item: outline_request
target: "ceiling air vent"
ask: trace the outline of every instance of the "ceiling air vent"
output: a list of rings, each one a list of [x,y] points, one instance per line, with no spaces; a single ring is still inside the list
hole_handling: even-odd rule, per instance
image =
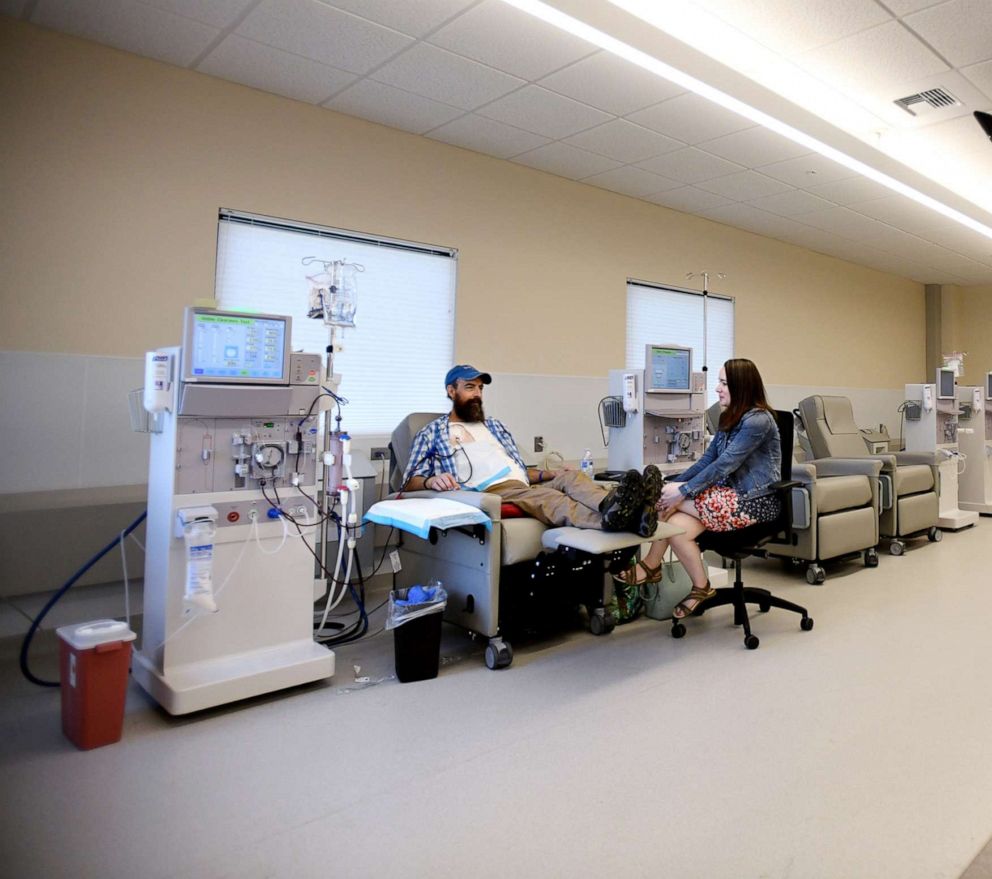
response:
[[[945,89],[939,87],[921,91],[921,92],[895,100],[894,103],[912,116],[917,117],[925,116],[949,107],[961,106],[961,102]]]

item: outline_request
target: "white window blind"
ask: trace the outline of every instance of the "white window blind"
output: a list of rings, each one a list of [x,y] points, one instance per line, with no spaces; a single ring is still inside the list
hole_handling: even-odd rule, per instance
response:
[[[444,401],[443,377],[452,364],[456,270],[455,250],[367,236],[225,210],[220,211],[215,294],[219,307],[291,315],[293,349],[324,354],[331,334],[321,319],[307,319],[310,284],[306,278],[323,270],[319,264],[301,265],[306,256],[325,261],[344,260],[365,266],[356,276],[358,303],[354,329],[343,330],[343,351],[335,354],[333,371],[343,377],[339,391],[350,402],[343,409],[343,427],[353,434],[389,434],[409,412],[437,410]]]
[[[645,369],[645,347],[650,344],[674,344],[692,347],[692,371],[701,371],[703,364],[703,295],[691,291],[655,286],[641,282],[629,281],[627,287],[626,369]],[[707,405],[716,402],[715,392],[719,371],[725,361],[734,357],[734,300],[710,293],[707,299]]]

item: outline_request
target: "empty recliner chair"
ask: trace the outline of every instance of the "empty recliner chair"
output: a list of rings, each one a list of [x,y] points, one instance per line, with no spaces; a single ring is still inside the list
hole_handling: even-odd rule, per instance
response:
[[[809,443],[814,459],[811,463],[816,467],[820,459],[853,458],[879,460],[882,464],[879,485],[881,492],[881,507],[879,519],[879,535],[890,540],[890,553],[901,556],[905,548],[904,538],[925,533],[931,541],[941,540],[942,532],[936,527],[939,511],[939,477],[936,455],[931,453],[903,452],[878,455],[869,454],[861,432],[854,420],[852,404],[847,397],[813,395],[800,401],[796,412]]]

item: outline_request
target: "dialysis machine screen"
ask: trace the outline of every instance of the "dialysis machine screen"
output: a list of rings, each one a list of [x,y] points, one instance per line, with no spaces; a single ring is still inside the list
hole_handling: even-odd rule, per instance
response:
[[[691,392],[691,349],[687,347],[646,345],[646,354],[645,393],[672,393],[687,394]]]
[[[944,368],[942,367],[937,369],[937,399],[952,400],[956,398],[955,385],[955,380],[956,374],[954,368]]]
[[[184,382],[268,384],[288,384],[291,319],[285,316],[224,312],[202,309],[187,309],[184,336]]]

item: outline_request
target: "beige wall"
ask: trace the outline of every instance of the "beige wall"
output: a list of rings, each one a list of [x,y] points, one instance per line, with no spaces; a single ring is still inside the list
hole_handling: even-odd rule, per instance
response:
[[[986,373],[992,370],[992,284],[962,288],[958,292],[957,306],[959,317],[957,325],[956,345],[955,350],[966,352],[968,356],[965,362],[965,374],[964,381],[969,384],[982,384]]]
[[[176,341],[180,308],[213,291],[217,208],[221,206],[459,248],[456,355],[493,371],[601,376],[624,361],[625,278],[682,284],[686,271],[725,271],[728,279],[712,287],[737,297],[737,354],[756,359],[769,383],[896,388],[924,368],[924,315],[922,285],[547,174],[16,22],[0,16],[0,153],[3,157],[0,280],[4,319],[0,325],[0,349],[129,355]]]

